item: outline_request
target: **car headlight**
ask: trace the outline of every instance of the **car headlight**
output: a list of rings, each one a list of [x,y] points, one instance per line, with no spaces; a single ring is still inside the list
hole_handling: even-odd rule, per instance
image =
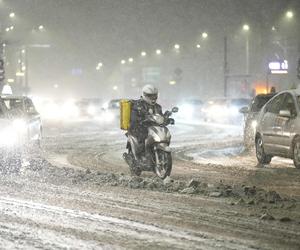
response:
[[[107,102],[103,104],[102,107],[104,109],[108,109],[109,105],[109,103]]]
[[[102,120],[106,122],[110,122],[114,120],[115,116],[112,112],[108,111],[106,111],[102,114],[101,119]]]
[[[3,146],[12,146],[16,144],[18,140],[18,134],[16,130],[12,127],[4,129],[0,133],[0,145]]]
[[[26,132],[27,128],[26,123],[23,119],[15,119],[13,122],[13,127],[17,132],[22,133]]]
[[[255,119],[253,122],[252,120],[251,126],[253,130],[256,130],[257,125],[257,121]]]
[[[79,109],[73,101],[68,101],[63,105],[63,109],[64,117],[68,118],[67,119],[71,117],[75,117],[79,116]]]
[[[223,117],[228,115],[229,111],[228,112],[228,108],[220,106],[221,105],[214,105],[210,107],[207,111],[208,111],[207,113],[211,116],[217,118]]]
[[[91,105],[91,106],[88,107],[87,112],[89,115],[95,115],[96,111],[96,107]]]

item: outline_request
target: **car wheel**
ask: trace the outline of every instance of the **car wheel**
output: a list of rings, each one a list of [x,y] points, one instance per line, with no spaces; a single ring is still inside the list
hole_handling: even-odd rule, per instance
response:
[[[263,143],[263,141],[260,135],[256,140],[255,147],[256,145],[256,156],[259,163],[264,164],[269,164],[271,161],[272,157],[271,155],[267,155],[264,150]]]
[[[297,138],[294,143],[293,152],[293,158],[294,164],[296,168],[300,169],[300,138]]]

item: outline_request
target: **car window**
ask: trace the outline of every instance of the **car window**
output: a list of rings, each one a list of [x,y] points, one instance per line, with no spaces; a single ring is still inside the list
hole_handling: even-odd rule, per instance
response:
[[[33,104],[33,103],[30,99],[26,99],[24,103],[25,105],[25,109],[26,113],[36,113],[36,110]]]
[[[275,114],[279,114],[279,110],[281,109],[281,106],[285,96],[285,94],[281,94],[277,96],[268,103],[266,107],[266,112],[269,112]]]
[[[23,111],[23,101],[20,99],[5,99],[4,102],[5,105],[8,110],[18,110]]]
[[[273,96],[269,95],[264,95],[266,96],[256,96],[252,102],[252,104],[250,110],[252,112],[257,112],[261,110],[262,108]]]
[[[283,110],[288,110],[290,111],[292,116],[296,116],[297,114],[295,103],[292,95],[290,94],[286,94],[285,98],[284,99],[283,103],[280,109]]]

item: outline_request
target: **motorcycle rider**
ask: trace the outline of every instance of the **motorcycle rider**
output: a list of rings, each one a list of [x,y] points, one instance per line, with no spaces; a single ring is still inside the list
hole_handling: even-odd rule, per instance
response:
[[[148,131],[146,123],[144,122],[147,118],[148,115],[158,114],[163,115],[161,106],[157,103],[158,93],[158,89],[152,85],[148,84],[143,87],[142,91],[142,95],[139,100],[134,101],[132,106],[131,115],[130,128],[128,132],[132,135],[137,138],[138,142],[145,145],[145,155],[146,159],[145,163],[149,165],[151,164],[151,153],[149,149],[147,141]]]

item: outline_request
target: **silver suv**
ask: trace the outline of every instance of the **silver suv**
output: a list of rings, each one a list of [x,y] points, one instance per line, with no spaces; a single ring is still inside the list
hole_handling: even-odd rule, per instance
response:
[[[263,164],[267,164],[270,163],[273,156],[279,156],[293,159],[295,167],[300,169],[300,94],[300,89],[283,91],[279,93],[270,100],[267,103],[262,109],[258,117],[255,137],[256,155],[259,162]]]

